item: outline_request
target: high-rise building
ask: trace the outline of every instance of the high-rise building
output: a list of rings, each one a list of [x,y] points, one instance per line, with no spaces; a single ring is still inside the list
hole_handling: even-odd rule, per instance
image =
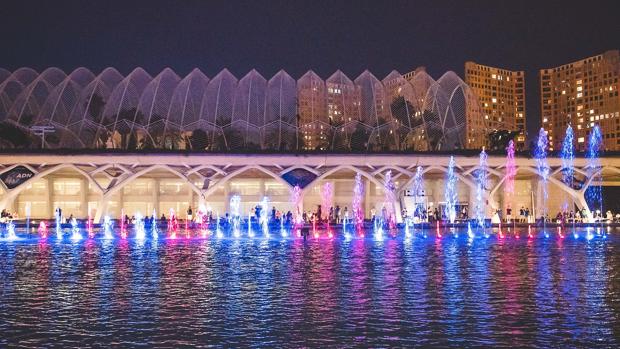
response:
[[[506,129],[519,132],[516,138],[516,145],[517,149],[525,149],[526,143],[525,81],[523,71],[513,71],[479,64],[470,61],[465,63],[465,83],[468,84],[478,97],[481,111],[489,129]]]
[[[575,134],[576,148],[582,151],[586,149],[589,130],[597,123],[601,129],[606,150],[620,150],[620,98],[618,93],[620,68],[620,52],[616,49],[605,53],[556,67],[540,70],[541,110],[542,126],[547,130],[551,148],[557,150],[561,146],[567,125],[572,125]]]

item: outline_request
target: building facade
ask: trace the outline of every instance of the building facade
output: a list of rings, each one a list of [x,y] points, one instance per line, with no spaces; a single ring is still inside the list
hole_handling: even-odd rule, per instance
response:
[[[237,194],[241,199],[241,213],[246,214],[266,196],[272,206],[281,211],[314,211],[323,201],[321,188],[329,181],[331,188],[329,202],[351,211],[356,174],[361,174],[364,189],[361,201],[367,219],[373,210],[380,212],[388,197],[394,197],[398,221],[402,208],[412,213],[416,203],[430,209],[445,207],[446,177],[450,156],[442,154],[374,155],[210,154],[115,154],[103,153],[58,155],[48,154],[0,154],[0,209],[6,209],[24,218],[28,211],[33,219],[52,218],[56,208],[61,208],[65,215],[80,218],[92,217],[99,222],[104,215],[118,217],[123,213],[130,216],[137,213],[167,215],[173,210],[182,218],[188,207],[206,207],[221,215],[230,212],[230,199]],[[616,158],[601,158],[599,167],[592,169],[584,158],[575,159],[575,184],[572,188],[563,182],[561,158],[549,158],[549,173],[546,190],[547,198],[534,159],[517,157],[513,184],[508,186],[505,155],[488,157],[488,176],[484,199],[484,209],[488,218],[497,210],[504,212],[509,206],[515,211],[523,206],[539,216],[545,213],[553,217],[558,211],[587,207],[585,191],[592,185],[620,186],[620,160]],[[477,186],[476,181],[479,159],[476,154],[455,156],[455,171],[458,207],[467,207],[471,217],[477,204]],[[423,173],[422,190],[411,197],[418,166]],[[386,196],[385,180],[389,170],[395,189],[394,195]],[[301,199],[297,208],[292,200],[295,185],[301,187]]]
[[[582,151],[587,148],[587,141],[590,130],[596,124],[600,125],[606,150],[620,150],[620,97],[618,93],[620,69],[620,53],[617,49],[556,67],[540,70],[541,111],[542,127],[548,131],[548,135],[552,149],[560,149],[567,125],[571,125],[575,133],[576,148]]]
[[[471,61],[465,63],[465,82],[474,91],[478,98],[481,110],[490,129],[506,129],[519,132],[515,139],[517,148],[522,150],[526,148],[526,113],[525,90],[525,77],[523,71],[512,71],[500,68],[483,65]]]
[[[49,68],[40,73],[28,68],[21,68],[12,72],[0,69],[0,131],[12,136],[0,138],[0,148],[114,149],[129,150],[154,149],[183,149],[213,152],[273,151],[366,152],[479,149],[486,140],[486,121],[480,115],[478,102],[471,90],[454,72],[447,72],[436,80],[422,72],[409,80],[394,70],[382,80],[366,70],[353,80],[339,70],[325,80],[310,70],[296,80],[283,70],[267,79],[254,69],[239,79],[225,68],[211,79],[196,68],[184,77],[167,68],[154,76],[139,67],[125,76],[112,67],[97,74],[82,67],[68,73],[56,68]],[[32,128],[52,128],[43,143]]]

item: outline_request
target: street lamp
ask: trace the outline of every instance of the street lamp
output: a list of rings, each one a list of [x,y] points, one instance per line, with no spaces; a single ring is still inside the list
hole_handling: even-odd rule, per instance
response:
[[[33,126],[29,129],[33,132],[33,134],[37,136],[41,136],[42,143],[41,144],[41,148],[44,149],[45,141],[45,136],[47,133],[51,133],[55,132],[55,127],[53,126]]]

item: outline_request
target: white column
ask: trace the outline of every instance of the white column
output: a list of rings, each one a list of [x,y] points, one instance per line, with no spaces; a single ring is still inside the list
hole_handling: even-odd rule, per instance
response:
[[[159,217],[161,217],[162,212],[160,212],[160,180],[157,178],[153,178],[153,187],[151,201],[152,199],[154,209],[155,209],[158,216]],[[152,213],[147,213],[150,214]]]
[[[53,182],[52,178],[48,177],[44,180],[46,181],[47,191],[47,195],[48,211],[49,217],[53,218],[55,213],[54,200],[54,191]]]
[[[372,208],[371,203],[371,199],[370,195],[371,185],[370,180],[364,177],[363,181],[364,189],[364,212],[365,218],[371,218],[370,213],[370,212]]]
[[[82,218],[87,218],[90,214],[89,210],[88,209],[88,197],[89,189],[88,182],[86,178],[82,178],[80,187],[81,189],[80,196],[81,206],[81,210]]]
[[[224,184],[224,200],[225,200],[224,204],[225,212],[223,212],[222,211],[221,216],[225,216],[226,213],[230,211],[230,186],[229,182],[228,182]]]

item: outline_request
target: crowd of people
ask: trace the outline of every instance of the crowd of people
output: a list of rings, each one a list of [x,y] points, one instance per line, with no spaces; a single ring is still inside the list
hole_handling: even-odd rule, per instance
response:
[[[8,211],[5,209],[3,209],[0,214],[0,223],[6,223],[11,220],[14,220],[19,219],[17,212],[12,212]]]
[[[292,211],[277,210],[275,206],[266,214],[263,213],[264,208],[260,205],[251,208],[249,215],[236,217],[231,214],[227,213],[220,217],[220,222],[224,224],[238,218],[244,221],[248,218],[254,223],[261,223],[265,221],[270,225],[291,225],[295,223],[310,224],[340,224],[344,222],[351,222],[354,214],[347,206],[342,207],[337,205],[324,212],[321,205],[317,205],[315,210],[302,211],[297,217]],[[599,210],[590,212],[586,209],[571,211],[564,210],[559,212],[552,218],[548,213],[540,217],[534,217],[529,208],[521,206],[517,215],[509,205],[503,214],[501,210],[496,210],[490,219],[492,223],[538,223],[542,221],[552,223],[586,223],[597,222],[620,223],[620,212],[615,215],[608,209],[604,214]],[[145,224],[168,224],[172,221],[178,224],[178,221],[182,221],[193,227],[200,225],[215,223],[217,217],[212,210],[200,209],[195,213],[191,206],[187,209],[185,217],[177,217],[172,210],[168,218],[164,213],[158,218],[152,215],[144,217]],[[419,205],[411,214],[404,207],[401,212],[403,220],[411,219],[414,223],[443,221],[448,220],[445,211],[436,207],[425,208]],[[395,222],[395,217],[384,205],[379,213],[373,206],[370,211],[370,222],[380,221],[385,222]],[[18,215],[3,209],[0,215],[0,223],[6,223],[12,220],[19,220]],[[470,219],[467,206],[458,207],[455,219],[459,221],[466,221]],[[54,215],[63,223],[70,222],[73,218],[73,213],[68,217],[63,217],[61,208],[57,208]],[[124,215],[122,223],[126,225],[133,225],[138,220],[136,216]]]

